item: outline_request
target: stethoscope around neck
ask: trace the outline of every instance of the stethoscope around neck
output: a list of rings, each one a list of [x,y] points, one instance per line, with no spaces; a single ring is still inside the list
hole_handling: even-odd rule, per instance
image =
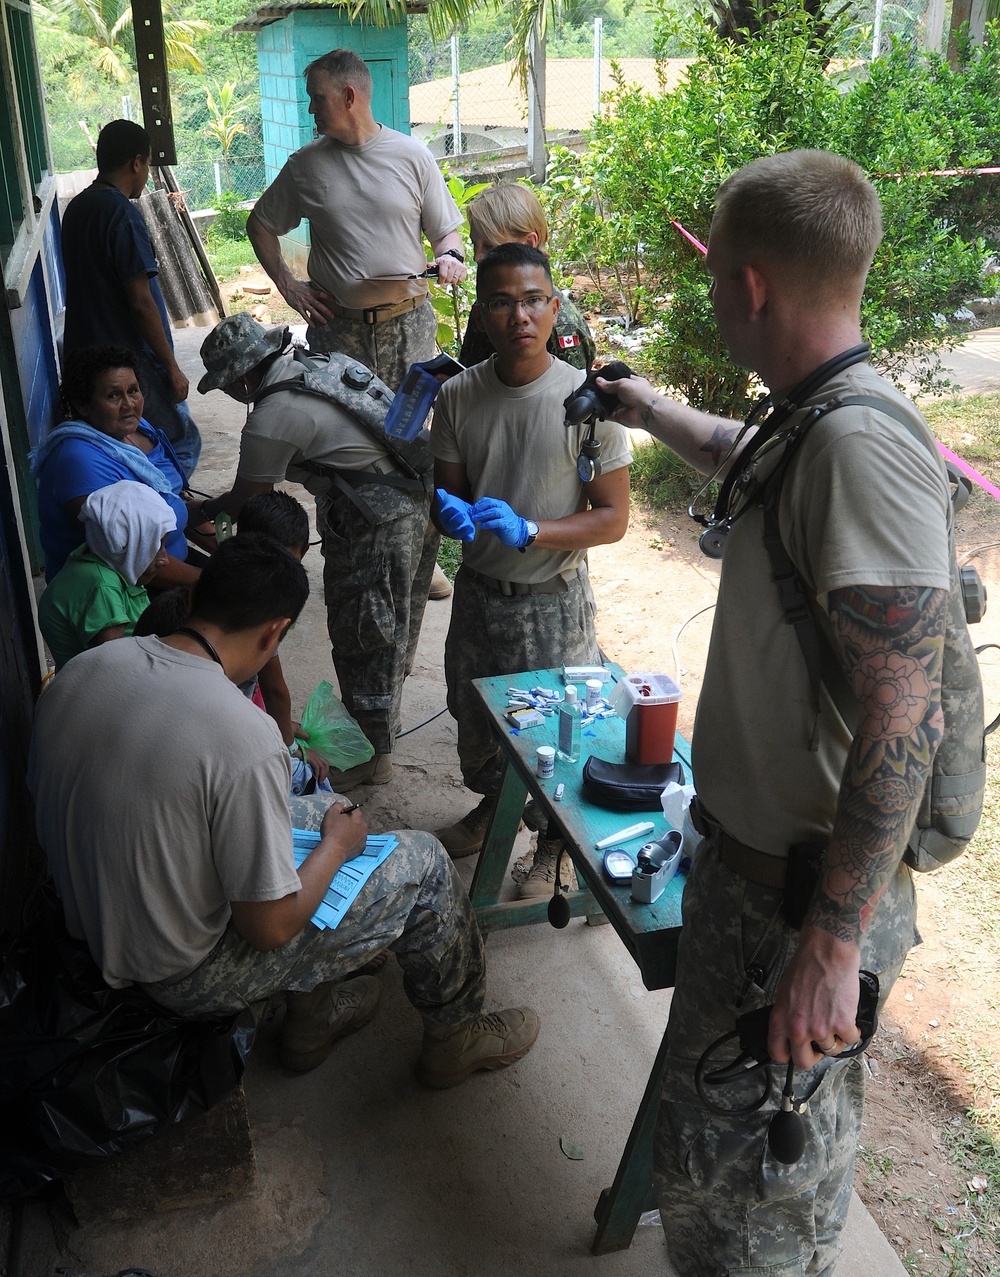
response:
[[[787,442],[791,435],[776,439],[777,431],[811,394],[833,376],[868,358],[872,348],[869,343],[862,343],[843,352],[821,365],[799,383],[776,405],[769,394],[754,406],[729,450],[693,496],[687,510],[688,516],[703,528],[698,545],[706,556],[715,559],[722,558],[728,536],[734,524],[752,505],[755,486],[750,466],[768,447],[782,441]],[[697,504],[724,469],[748,431],[758,426],[758,434],[735,462],[720,489],[713,512],[710,516],[698,513]],[[812,423],[813,414],[809,414],[794,429],[798,433]]]

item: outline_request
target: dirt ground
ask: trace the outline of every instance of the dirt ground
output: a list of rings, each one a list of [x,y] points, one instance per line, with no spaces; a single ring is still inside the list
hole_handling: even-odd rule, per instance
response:
[[[986,1276],[1000,1272],[1000,1248],[977,1232],[966,1242],[965,1268],[954,1267],[948,1254],[956,1235],[971,1231],[976,1219],[977,1180],[951,1161],[944,1134],[977,1099],[971,1079],[941,1042],[941,1026],[973,1024],[1000,1001],[1000,976],[993,965],[954,938],[976,936],[977,923],[962,914],[941,878],[925,875],[919,882],[921,946],[913,951],[889,1001],[887,1015],[868,1055],[868,1101],[856,1181],[857,1192],[910,1271],[923,1277],[943,1277],[957,1271]],[[678,727],[690,736],[711,629],[720,566],[700,553],[697,528],[680,512],[655,517],[636,510],[626,537],[619,544],[591,552],[590,567],[599,609],[598,635],[605,652],[631,671],[662,671],[677,677],[684,693]],[[977,643],[1000,642],[1000,513],[1000,505],[978,491],[959,519],[958,555],[971,553],[996,603],[974,634]],[[262,324],[299,321],[260,272],[245,267],[239,279],[223,287],[232,309],[249,309]],[[982,662],[989,717],[1000,709],[1000,653],[986,653]],[[413,775],[414,794],[394,784],[394,797],[403,811],[412,799],[420,808],[425,777]]]

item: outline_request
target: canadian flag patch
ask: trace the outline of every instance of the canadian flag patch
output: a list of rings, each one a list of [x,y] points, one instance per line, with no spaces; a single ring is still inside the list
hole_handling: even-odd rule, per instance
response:
[[[562,335],[557,338],[559,348],[564,350],[574,348],[580,346],[580,337],[576,334],[570,334],[568,335]]]

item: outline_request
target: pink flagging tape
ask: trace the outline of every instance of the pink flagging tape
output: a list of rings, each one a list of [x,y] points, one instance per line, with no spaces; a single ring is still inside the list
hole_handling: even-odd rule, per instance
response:
[[[679,233],[683,236],[703,255],[707,255],[707,248],[676,219],[671,219],[671,223]]]
[[[995,499],[1000,500],[1000,490],[991,482],[960,457],[942,443],[938,442],[938,448],[942,456],[954,465],[970,479]]]
[[[1000,175],[1000,167],[978,167],[976,168],[957,168],[941,170],[935,170],[870,174],[873,178],[896,179],[907,177],[957,177],[987,175]]]

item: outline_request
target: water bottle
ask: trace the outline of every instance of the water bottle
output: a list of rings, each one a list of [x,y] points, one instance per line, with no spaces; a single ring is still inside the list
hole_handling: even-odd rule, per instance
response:
[[[562,760],[575,763],[579,760],[581,749],[582,728],[581,719],[582,713],[577,697],[577,687],[569,683],[565,689],[565,698],[558,710],[558,757]]]

